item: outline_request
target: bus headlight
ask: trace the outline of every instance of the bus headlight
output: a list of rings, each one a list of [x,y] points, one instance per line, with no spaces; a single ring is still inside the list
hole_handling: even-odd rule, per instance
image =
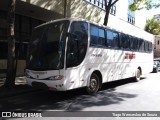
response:
[[[56,75],[58,76],[52,76],[47,79],[51,80],[59,80],[63,79],[64,76],[60,75]]]

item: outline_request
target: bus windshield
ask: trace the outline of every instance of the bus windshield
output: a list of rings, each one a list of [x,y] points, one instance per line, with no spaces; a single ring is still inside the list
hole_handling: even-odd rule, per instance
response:
[[[36,70],[54,70],[63,69],[64,67],[64,57],[65,51],[66,37],[66,33],[68,29],[69,23],[69,21],[65,20],[66,21],[61,21],[48,24],[35,28],[32,34],[32,38],[30,42],[29,47],[27,58],[27,69]]]

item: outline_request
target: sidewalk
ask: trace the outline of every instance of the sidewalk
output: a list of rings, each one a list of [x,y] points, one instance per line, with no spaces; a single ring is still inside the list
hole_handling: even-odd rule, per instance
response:
[[[25,77],[16,77],[15,83],[15,87],[9,90],[5,90],[3,89],[3,85],[5,81],[5,78],[0,78],[0,98],[4,98],[18,95],[23,94],[29,92],[37,91],[39,89],[32,88],[32,87],[27,85],[26,82]]]

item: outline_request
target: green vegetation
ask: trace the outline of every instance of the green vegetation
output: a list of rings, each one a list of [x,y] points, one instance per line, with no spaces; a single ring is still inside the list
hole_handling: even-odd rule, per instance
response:
[[[160,0],[134,0],[134,3],[129,6],[130,10],[134,11],[138,10],[145,9],[149,10],[153,8],[157,8],[160,7]]]
[[[154,17],[151,19],[149,19],[146,21],[145,30],[146,31],[154,35],[160,35],[160,23],[156,22],[156,18]]]

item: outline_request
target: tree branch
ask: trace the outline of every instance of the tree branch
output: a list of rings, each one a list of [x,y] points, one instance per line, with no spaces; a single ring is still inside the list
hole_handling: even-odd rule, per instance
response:
[[[120,0],[116,0],[110,5],[112,6],[118,1]]]

